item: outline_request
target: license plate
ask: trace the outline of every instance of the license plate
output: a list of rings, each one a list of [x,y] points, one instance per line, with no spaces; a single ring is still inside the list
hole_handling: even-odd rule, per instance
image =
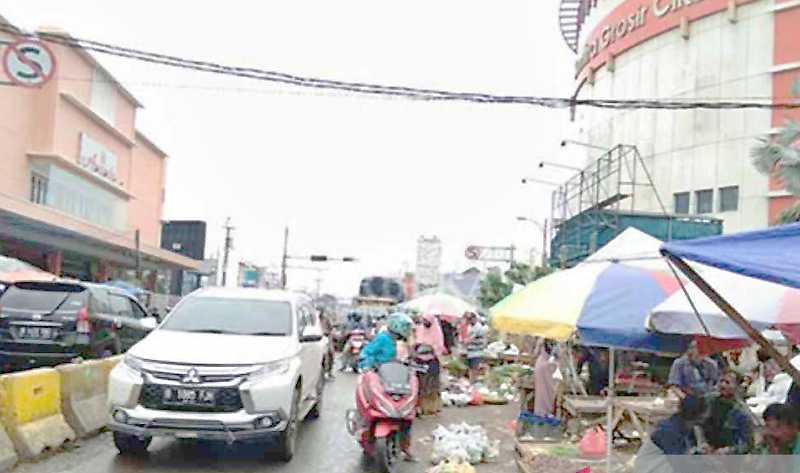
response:
[[[22,326],[17,328],[18,337],[25,339],[42,340],[49,340],[54,339],[58,333],[57,328],[48,327]]]
[[[199,389],[175,388],[165,388],[163,392],[163,402],[168,405],[189,406],[200,406],[209,407],[215,405],[215,390]]]

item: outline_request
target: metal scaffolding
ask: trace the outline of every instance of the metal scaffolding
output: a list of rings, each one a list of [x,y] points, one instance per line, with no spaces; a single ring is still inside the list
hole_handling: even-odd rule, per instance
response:
[[[551,220],[554,224],[555,231],[551,253],[551,259],[561,260],[562,266],[565,258],[571,260],[584,257],[594,252],[598,247],[598,235],[610,232],[616,234],[623,229],[620,226],[620,212],[637,212],[637,204],[642,201],[641,188],[649,188],[654,196],[663,215],[668,215],[645,163],[637,147],[633,145],[618,144],[599,157],[591,164],[573,176],[555,190],[551,202]]]

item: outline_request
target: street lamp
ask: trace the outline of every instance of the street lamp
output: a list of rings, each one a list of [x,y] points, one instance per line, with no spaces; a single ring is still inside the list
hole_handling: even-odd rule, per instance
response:
[[[583,169],[573,166],[566,165],[547,161],[542,161],[537,165],[540,169],[546,166],[559,168],[579,172],[583,172]]]
[[[580,146],[588,148],[600,150],[604,152],[609,152],[610,149],[595,145],[583,142],[567,139],[561,140],[561,148],[569,145],[567,144]]]
[[[548,221],[549,220],[545,219],[543,224],[534,219],[522,216],[518,216],[516,219],[518,221],[530,222],[537,226],[542,232],[543,237],[542,250],[542,261],[541,263],[542,267],[547,267],[547,256],[548,234]]]
[[[557,187],[561,185],[562,184],[550,181],[549,181],[531,177],[524,177],[520,180],[522,184],[528,184],[533,183],[544,184],[553,186]]]

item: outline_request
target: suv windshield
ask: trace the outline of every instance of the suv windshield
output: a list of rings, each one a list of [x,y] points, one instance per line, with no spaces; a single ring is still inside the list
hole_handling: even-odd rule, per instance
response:
[[[202,297],[196,297],[185,300],[172,311],[160,328],[166,330],[208,333],[219,333],[241,335],[275,335],[279,336],[291,334],[292,328],[291,305],[287,302],[270,301],[249,299],[237,299]]]
[[[59,284],[20,284],[12,285],[0,296],[0,306],[5,308],[49,313],[57,309],[77,311],[86,304],[86,290],[80,286]]]

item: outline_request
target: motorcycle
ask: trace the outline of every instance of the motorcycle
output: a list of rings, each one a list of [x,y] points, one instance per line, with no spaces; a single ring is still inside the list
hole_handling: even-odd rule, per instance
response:
[[[354,373],[358,373],[358,364],[360,357],[361,351],[367,342],[367,336],[365,330],[357,329],[351,331],[348,337],[348,344],[347,344],[349,351],[348,356],[349,366]]]
[[[359,376],[356,391],[356,409],[347,411],[347,428],[349,433],[356,438],[365,454],[374,457],[379,471],[386,473],[394,473],[402,450],[401,446],[402,436],[408,434],[416,414],[419,385],[416,372],[424,372],[425,368],[415,364],[392,361],[372,370],[368,370]]]

